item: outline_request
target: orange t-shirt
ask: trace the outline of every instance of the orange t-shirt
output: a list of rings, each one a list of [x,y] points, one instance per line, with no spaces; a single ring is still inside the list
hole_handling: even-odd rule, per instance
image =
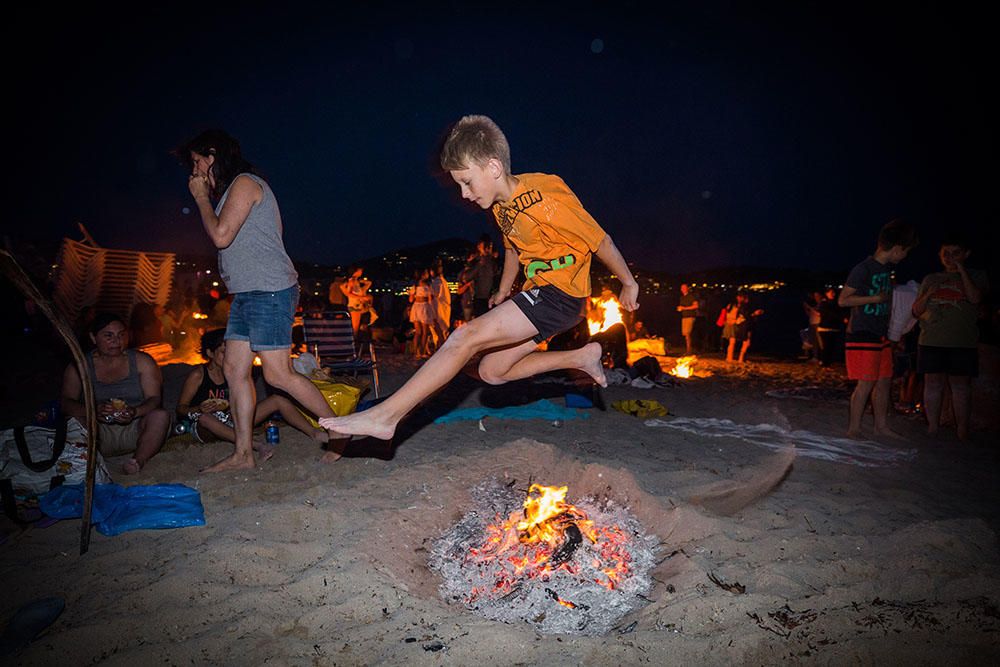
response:
[[[526,279],[523,289],[549,284],[574,297],[587,297],[591,296],[590,265],[592,256],[606,236],[605,232],[587,211],[560,177],[553,175],[534,173],[515,176],[519,182],[509,201],[494,203],[492,211],[503,235],[505,249],[517,251]]]

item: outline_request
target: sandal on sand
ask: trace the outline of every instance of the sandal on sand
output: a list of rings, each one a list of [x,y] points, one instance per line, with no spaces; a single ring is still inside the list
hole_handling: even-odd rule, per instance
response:
[[[127,475],[134,475],[139,473],[143,467],[135,458],[131,458],[122,465],[123,472]]]

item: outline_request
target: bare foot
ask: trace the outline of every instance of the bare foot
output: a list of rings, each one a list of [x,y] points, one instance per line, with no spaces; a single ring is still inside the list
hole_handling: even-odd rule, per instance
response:
[[[275,446],[268,444],[255,444],[253,446],[254,451],[258,452],[259,458],[259,464],[271,459],[274,456],[276,448]]]
[[[849,430],[846,435],[849,439],[859,440],[864,439],[861,430]]]
[[[330,450],[326,450],[323,454],[320,460],[320,463],[327,464],[335,462],[342,458],[342,456],[340,453]]]
[[[324,453],[319,462],[326,464],[335,462],[342,458],[342,452],[351,437],[344,437],[340,434],[336,434],[337,437],[332,438],[327,442],[325,442]]]
[[[580,349],[583,355],[582,364],[577,368],[583,371],[590,375],[596,383],[603,387],[607,387],[607,381],[602,363],[602,349],[600,343],[596,342],[592,342]]]
[[[141,470],[142,466],[135,458],[131,458],[124,463],[122,467],[124,474],[129,475],[133,475],[138,474]]]
[[[386,441],[393,437],[397,421],[384,420],[380,414],[379,405],[363,412],[350,414],[342,417],[322,418],[319,421],[320,426],[345,436],[355,435],[362,436],[369,436]]]
[[[927,433],[928,436],[932,438],[936,438],[938,436],[939,430],[937,427],[934,427],[928,426]]]
[[[310,437],[315,441],[323,445],[327,444],[331,438],[331,433],[323,429],[314,429]]]
[[[255,465],[254,457],[252,451],[244,455],[236,453],[208,467],[201,470],[202,473],[208,473],[223,472],[233,470],[253,469]]]

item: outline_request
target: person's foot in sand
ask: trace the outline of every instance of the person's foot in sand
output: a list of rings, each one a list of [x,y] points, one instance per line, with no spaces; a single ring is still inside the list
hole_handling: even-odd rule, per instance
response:
[[[241,470],[252,469],[256,467],[254,456],[252,451],[245,453],[235,452],[230,456],[225,458],[210,466],[199,471],[202,473],[209,473],[224,472],[234,470]]]
[[[271,459],[274,455],[276,447],[273,445],[266,443],[255,443],[253,445],[253,449],[258,455],[257,463],[262,463]]]
[[[327,464],[335,462],[341,459],[343,451],[351,437],[346,437],[339,433],[331,431],[323,431],[324,437],[322,441],[324,452],[320,459],[320,463]]]

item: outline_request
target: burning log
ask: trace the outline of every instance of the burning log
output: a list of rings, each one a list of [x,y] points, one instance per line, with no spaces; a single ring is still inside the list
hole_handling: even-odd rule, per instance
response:
[[[579,528],[575,524],[571,524],[564,530],[565,540],[561,547],[551,556],[550,562],[553,566],[557,566],[571,560],[578,547],[582,542],[583,537]]]

